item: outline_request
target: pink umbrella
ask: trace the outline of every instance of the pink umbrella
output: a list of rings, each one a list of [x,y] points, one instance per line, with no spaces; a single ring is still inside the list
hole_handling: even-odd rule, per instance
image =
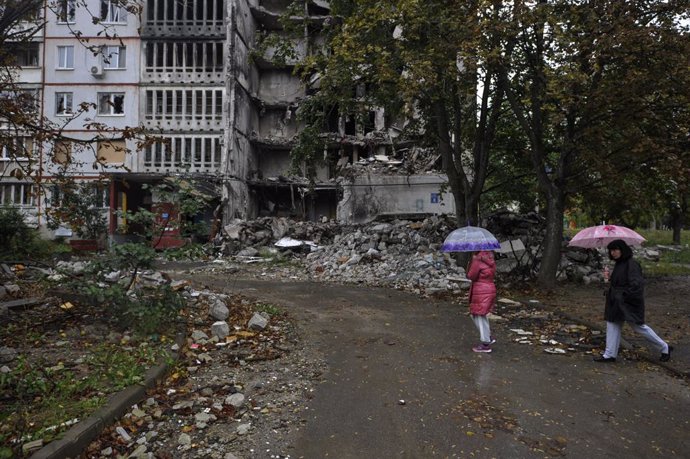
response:
[[[600,225],[586,228],[578,232],[568,244],[570,246],[586,248],[597,248],[606,247],[611,241],[619,239],[624,241],[629,245],[641,245],[646,239],[631,229],[622,226],[612,225]]]

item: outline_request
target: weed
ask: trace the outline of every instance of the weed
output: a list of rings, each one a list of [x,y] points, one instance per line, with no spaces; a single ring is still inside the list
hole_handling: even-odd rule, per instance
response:
[[[281,311],[278,307],[272,304],[266,303],[260,303],[255,306],[257,307],[256,308],[257,312],[264,312],[272,316],[278,315],[282,312]]]
[[[22,355],[10,372],[0,373],[0,396],[4,402],[0,407],[0,459],[7,456],[7,451],[15,451],[24,442],[40,438],[47,442],[60,436],[68,427],[65,421],[84,418],[103,405],[107,395],[143,380],[145,371],[160,357],[165,355],[162,350],[145,343],[130,347],[123,347],[117,344],[103,343],[92,349],[81,365],[83,369],[69,368],[61,364],[51,366],[41,359],[31,362]]]
[[[192,260],[207,259],[208,257],[205,246],[198,244],[189,244],[182,247],[163,250],[163,257],[167,260],[173,261],[180,260]]]

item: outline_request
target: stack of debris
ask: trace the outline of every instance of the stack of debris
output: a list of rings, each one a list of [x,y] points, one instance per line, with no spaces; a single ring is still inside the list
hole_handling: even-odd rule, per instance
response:
[[[283,218],[262,218],[252,221],[236,221],[225,227],[224,236],[218,240],[218,248],[222,256],[234,256],[241,260],[254,257],[253,261],[258,261],[259,256],[280,251],[282,255],[303,260],[304,271],[285,273],[288,277],[302,276],[342,282],[386,286],[428,293],[461,290],[469,286],[462,267],[456,265],[456,256],[440,253],[440,246],[447,235],[457,226],[455,220],[448,216],[432,216],[422,221],[400,220],[384,223],[378,222],[356,225],[341,225],[331,220],[322,222],[293,221]],[[484,224],[501,242],[501,248],[496,251],[498,276],[527,279],[535,276],[543,253],[544,220],[535,213],[521,215],[507,211],[499,211],[488,216]],[[560,280],[570,279],[587,283],[602,281],[604,264],[609,262],[604,250],[572,248],[564,240],[558,274]],[[638,258],[659,259],[659,250],[639,249],[635,252]]]

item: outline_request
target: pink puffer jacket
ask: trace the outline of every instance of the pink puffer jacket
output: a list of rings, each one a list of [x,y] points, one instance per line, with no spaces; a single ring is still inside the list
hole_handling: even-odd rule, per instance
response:
[[[469,297],[470,309],[471,314],[476,315],[486,315],[492,311],[496,300],[496,289],[494,281],[496,266],[493,253],[488,251],[480,251],[475,254],[472,259],[466,277],[472,281]]]

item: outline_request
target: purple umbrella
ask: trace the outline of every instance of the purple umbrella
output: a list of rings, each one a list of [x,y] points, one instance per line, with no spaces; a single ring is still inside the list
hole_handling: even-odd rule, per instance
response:
[[[455,230],[447,236],[441,248],[441,252],[470,252],[484,250],[494,250],[500,248],[500,244],[494,235],[485,229],[479,227],[467,226]]]

